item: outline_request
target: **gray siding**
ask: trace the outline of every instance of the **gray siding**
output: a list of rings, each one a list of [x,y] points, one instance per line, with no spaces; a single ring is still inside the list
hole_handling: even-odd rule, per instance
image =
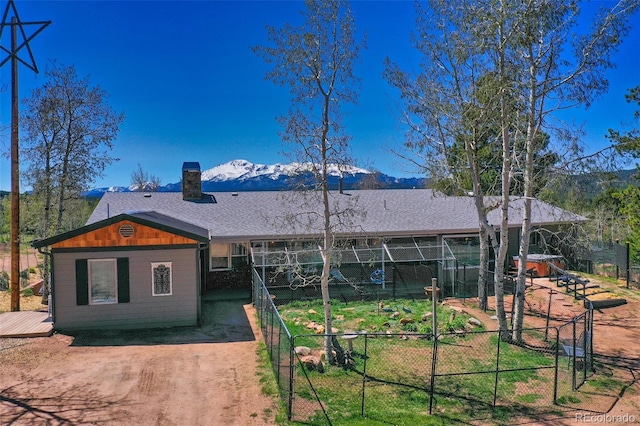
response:
[[[113,329],[146,328],[177,326],[197,326],[199,288],[198,290],[197,255],[195,248],[184,249],[97,252],[75,253],[54,253],[54,284],[53,291],[55,292],[54,325],[57,329]],[[130,303],[77,306],[76,301],[75,259],[86,259],[117,258],[129,257]],[[172,296],[152,296],[151,262],[172,262]]]

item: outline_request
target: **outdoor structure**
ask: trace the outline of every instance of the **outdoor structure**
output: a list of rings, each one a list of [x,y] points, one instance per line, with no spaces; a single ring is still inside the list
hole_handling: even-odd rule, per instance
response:
[[[254,267],[276,297],[313,297],[313,286],[303,286],[299,278],[304,274],[314,275],[321,260],[318,242],[322,235],[321,223],[310,212],[321,212],[319,191],[270,191],[202,193],[199,163],[191,162],[183,164],[183,192],[145,192],[105,193],[84,228],[33,243],[38,248],[50,247],[53,269],[54,321],[56,327],[86,328],[146,327],[197,323],[200,294],[223,288],[251,288],[251,271]],[[437,277],[444,295],[460,295],[461,283],[477,280],[478,224],[473,197],[449,197],[429,189],[347,190],[337,189],[329,194],[336,211],[353,211],[351,222],[345,221],[334,231],[340,241],[332,271],[332,285],[339,288],[335,297],[350,297],[381,292],[393,296],[400,287],[406,293],[421,293],[432,277]],[[561,225],[585,221],[583,217],[533,199],[532,220],[535,229],[556,232]],[[511,256],[516,255],[524,201],[515,197],[511,203],[509,236]],[[170,294],[156,293],[156,279],[162,281],[163,272],[170,275]],[[93,294],[96,281],[110,288],[106,294]],[[113,281],[120,276],[129,278],[128,290]],[[499,223],[498,209],[489,214],[490,223]]]
[[[153,212],[120,214],[73,231],[35,242],[33,246],[40,249],[49,245],[52,259],[52,314],[56,329],[118,329],[197,325],[200,314],[201,255],[207,247],[208,235],[205,229]]]

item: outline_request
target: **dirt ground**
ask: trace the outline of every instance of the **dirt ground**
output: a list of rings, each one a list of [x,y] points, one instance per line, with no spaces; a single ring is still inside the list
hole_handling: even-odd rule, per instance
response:
[[[640,423],[640,290],[627,290],[622,282],[616,285],[590,278],[590,284],[598,284],[604,289],[609,289],[611,298],[625,298],[628,302],[623,305],[594,311],[594,329],[593,333],[594,357],[598,374],[618,379],[626,384],[623,388],[609,389],[603,393],[600,407],[592,406],[593,412],[579,412],[566,419],[556,419],[549,423],[542,422],[533,424],[577,426],[587,423],[595,423],[611,425],[622,425],[631,423],[627,421],[615,421],[633,416],[634,423]],[[579,302],[546,278],[536,278],[526,293],[525,322],[527,327],[546,327],[550,288],[552,291],[550,325],[559,326],[585,311],[583,302]],[[476,316],[486,324],[488,329],[497,329],[497,321],[491,318],[491,314],[480,311],[472,307],[478,300],[468,299],[464,304],[461,300],[451,301],[450,304],[459,306]],[[511,312],[511,297],[505,297],[505,311]],[[495,308],[494,300],[490,297],[489,308]],[[610,417],[597,417],[598,413],[606,414]],[[588,416],[581,418],[575,417],[582,414]],[[602,298],[600,293],[596,298]]]
[[[20,272],[31,267],[36,267],[41,260],[42,255],[38,254],[36,250],[32,248],[28,248],[26,249],[22,248],[20,254]],[[8,243],[0,243],[0,271],[7,271],[9,274],[11,270],[11,256],[10,252],[11,248]]]
[[[197,329],[175,329],[138,332],[94,332],[71,335],[58,333],[49,338],[15,339],[0,339],[0,425],[119,424],[160,425],[273,425],[279,402],[261,392],[257,352],[260,332],[256,325],[254,308],[241,300],[231,301],[209,301],[204,304],[205,326]]]
[[[241,301],[206,301],[203,306],[204,324],[202,328],[153,331],[56,334],[49,338],[21,339],[0,339],[0,424],[22,425],[101,424],[180,425],[274,425],[279,401],[261,394],[256,350],[261,337],[255,322],[255,309]],[[640,293],[602,283],[629,301],[626,305],[595,311],[594,346],[599,369],[610,371],[612,377],[621,378],[626,385],[621,389],[611,389],[606,407],[594,407],[594,411],[614,416],[635,416],[635,422],[640,422]],[[559,290],[546,279],[538,279],[527,293],[527,326],[545,326],[550,289]],[[559,324],[584,311],[583,306],[561,290],[552,294],[552,324]],[[490,316],[473,308],[473,300],[447,302],[460,305],[480,319],[491,329],[497,323]],[[580,425],[586,422],[571,418],[528,424]],[[598,422],[598,417],[590,417],[588,422],[606,424],[629,424],[622,422]]]

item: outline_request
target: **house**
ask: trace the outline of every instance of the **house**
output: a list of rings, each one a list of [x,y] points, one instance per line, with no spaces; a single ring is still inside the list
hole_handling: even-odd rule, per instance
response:
[[[154,212],[134,212],[119,214],[102,221],[56,236],[34,242],[36,248],[51,247],[49,254],[52,258],[52,313],[55,327],[59,329],[118,329],[197,325],[200,314],[200,304],[201,260],[208,244],[208,234],[206,229]]]
[[[313,212],[322,212],[318,192],[283,191],[202,193],[199,163],[183,163],[183,192],[133,193],[105,193],[84,227],[33,243],[38,249],[49,247],[53,267],[52,282],[54,323],[57,328],[121,328],[193,325],[199,321],[200,294],[227,287],[250,288],[252,267],[259,271],[276,293],[298,291],[296,281],[302,275],[283,270],[283,266],[302,265],[305,273],[312,273],[319,261],[318,242],[322,235],[321,223]],[[455,294],[462,263],[466,281],[473,281],[474,258],[477,252],[478,222],[472,197],[448,197],[428,189],[361,190],[345,191],[339,189],[330,193],[331,205],[342,216],[334,231],[343,245],[332,273],[334,285],[361,290],[363,285],[395,293],[400,282],[408,290],[422,287],[433,275],[451,286],[451,294]],[[583,217],[533,199],[531,220],[535,228],[555,231],[561,225],[585,221]],[[523,201],[515,198],[511,204],[509,237],[514,255],[517,251]],[[489,214],[490,223],[500,223],[497,209]]]

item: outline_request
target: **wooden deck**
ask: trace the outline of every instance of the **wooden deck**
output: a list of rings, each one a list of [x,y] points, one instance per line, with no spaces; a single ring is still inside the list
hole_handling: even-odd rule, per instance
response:
[[[47,312],[33,311],[21,311],[17,312],[9,312],[0,314],[0,338],[13,337],[49,337],[53,332],[53,323]]]

